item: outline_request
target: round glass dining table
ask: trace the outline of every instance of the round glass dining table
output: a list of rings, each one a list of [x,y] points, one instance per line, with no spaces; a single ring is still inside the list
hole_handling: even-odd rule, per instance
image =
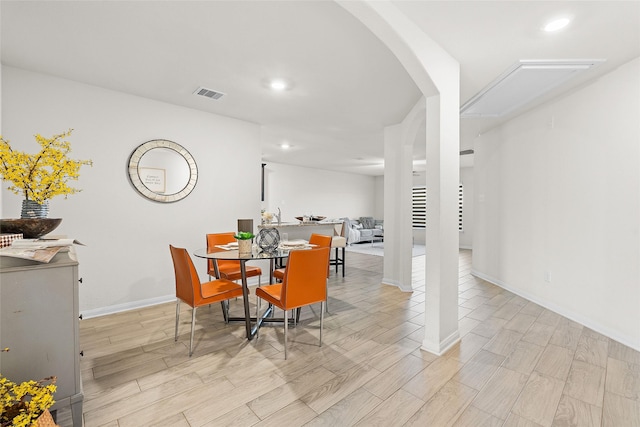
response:
[[[240,264],[244,309],[245,318],[229,318],[230,321],[245,320],[247,339],[251,340],[255,335],[261,323],[270,313],[266,313],[260,319],[252,318],[250,314],[249,293],[246,272],[246,262],[258,260],[270,260],[269,284],[273,283],[273,273],[276,260],[281,260],[286,259],[289,255],[290,250],[303,248],[288,248],[284,249],[280,248],[269,252],[261,250],[254,245],[251,254],[240,254],[237,249],[229,249],[226,247],[215,247],[207,249],[199,249],[194,252],[195,257],[213,260],[216,279],[220,277],[217,264],[217,260],[237,260]],[[269,319],[269,321],[278,321],[278,319]],[[256,324],[252,325],[254,319]]]

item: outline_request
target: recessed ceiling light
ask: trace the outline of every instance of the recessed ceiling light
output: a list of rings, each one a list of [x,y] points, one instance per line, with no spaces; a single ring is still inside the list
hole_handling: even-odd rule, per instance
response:
[[[280,147],[285,150],[290,148],[291,147],[289,143],[283,143],[279,145],[281,146]]]
[[[543,29],[547,32],[552,32],[557,31],[565,27],[570,23],[570,19],[568,18],[561,18],[550,22],[545,25]]]
[[[287,83],[283,80],[272,80],[270,84],[271,89],[279,91],[285,90],[287,87]]]

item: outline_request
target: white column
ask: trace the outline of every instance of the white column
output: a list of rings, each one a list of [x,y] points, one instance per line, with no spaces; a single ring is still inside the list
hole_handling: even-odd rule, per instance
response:
[[[343,1],[336,1],[350,12],[374,33],[396,56],[428,99],[427,112],[427,222],[426,267],[425,336],[422,349],[440,355],[459,340],[457,320],[458,249],[457,214],[457,187],[459,179],[459,98],[460,94],[459,73],[459,63],[405,15],[390,1]],[[385,193],[385,204],[391,203]],[[410,205],[404,209],[410,210]]]
[[[385,175],[384,186],[385,202],[384,207],[385,231],[383,283],[399,287],[402,291],[412,291],[412,286],[411,219],[407,214],[406,206],[410,206],[411,201],[412,156],[413,146],[407,146],[404,140],[405,132],[402,125],[396,125],[385,128]]]
[[[442,133],[441,96],[434,96],[427,99],[426,183],[427,191],[426,257],[425,298],[425,336],[422,349],[440,355],[459,340],[458,323],[458,257],[457,200],[458,174],[449,173],[453,170],[459,170],[459,149],[454,150],[442,143]]]

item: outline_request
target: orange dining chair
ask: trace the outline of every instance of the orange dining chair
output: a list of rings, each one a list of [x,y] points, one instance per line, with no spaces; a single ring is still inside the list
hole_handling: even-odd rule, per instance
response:
[[[324,235],[313,233],[309,239],[309,245],[315,245],[315,247],[326,247],[330,248],[331,246],[332,237]],[[273,277],[277,280],[282,281],[285,273],[285,268],[280,268],[273,271]],[[327,275],[328,277],[329,270],[327,270]],[[329,269],[329,263],[326,268]]]
[[[232,281],[236,281],[242,279],[240,261],[234,260],[217,260],[218,270],[220,274],[220,278],[224,278]],[[223,233],[206,234],[207,246],[208,250],[218,245],[224,245],[235,242],[234,233],[232,232],[227,232]],[[245,265],[246,277],[253,277],[258,276],[258,284],[260,287],[262,271],[260,267]],[[215,276],[214,260],[208,258],[208,273],[210,278]]]
[[[287,359],[287,351],[288,311],[321,302],[320,319],[320,347],[322,343],[322,334],[325,306],[327,298],[326,278],[330,247],[323,247],[306,250],[294,250],[290,252],[282,283],[267,285],[256,289],[258,317],[259,315],[261,298],[284,311],[284,349],[285,359]]]
[[[186,249],[173,247],[171,244],[170,249],[174,267],[175,275],[177,304],[176,311],[175,342],[178,337],[179,314],[180,310],[180,300],[192,307],[191,334],[190,334],[189,357],[193,352],[193,343],[196,315],[196,309],[201,306],[210,304],[221,301],[225,322],[228,318],[227,306],[224,302],[231,298],[243,296],[242,286],[227,279],[220,279],[207,282],[201,283],[194,265]]]

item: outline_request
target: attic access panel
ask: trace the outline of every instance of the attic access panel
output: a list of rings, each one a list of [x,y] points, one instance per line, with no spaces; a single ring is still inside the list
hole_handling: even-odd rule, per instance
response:
[[[605,61],[603,60],[521,60],[502,74],[488,86],[464,104],[460,110],[461,118],[500,117],[509,113],[541,96],[587,70]]]

